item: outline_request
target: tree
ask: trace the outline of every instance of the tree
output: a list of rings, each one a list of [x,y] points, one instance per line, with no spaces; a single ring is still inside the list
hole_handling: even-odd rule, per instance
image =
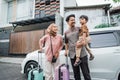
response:
[[[120,2],[120,0],[113,0],[113,2],[118,3]]]

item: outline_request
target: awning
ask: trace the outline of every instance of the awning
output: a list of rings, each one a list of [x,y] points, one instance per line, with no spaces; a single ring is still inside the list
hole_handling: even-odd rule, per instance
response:
[[[110,14],[120,13],[120,6],[116,6],[118,7],[114,7],[110,10]]]
[[[55,15],[50,15],[52,16],[47,16],[42,18],[38,18],[25,20],[20,21],[10,22],[9,23],[13,25],[14,29],[18,26],[24,26],[34,24],[40,23],[38,24],[46,22],[55,21]]]

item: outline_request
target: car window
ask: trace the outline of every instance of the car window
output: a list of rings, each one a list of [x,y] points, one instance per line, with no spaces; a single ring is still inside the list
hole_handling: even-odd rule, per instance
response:
[[[120,38],[120,32],[117,32],[119,36]]]
[[[92,48],[97,48],[104,47],[108,47],[117,46],[117,40],[113,33],[104,33],[100,34],[94,34],[90,35],[92,40],[90,46]]]

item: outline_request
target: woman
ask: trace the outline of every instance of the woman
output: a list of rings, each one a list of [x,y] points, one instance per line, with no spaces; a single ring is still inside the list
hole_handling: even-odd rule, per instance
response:
[[[44,69],[45,75],[45,80],[53,80],[52,70],[53,71],[55,71],[55,66],[56,68],[59,64],[59,53],[63,46],[62,36],[58,34],[57,33],[58,29],[56,24],[54,23],[52,23],[52,25],[51,23],[47,29],[47,31],[48,33],[39,40],[39,42],[40,52],[42,49],[44,43],[45,45],[45,59],[46,57],[45,62],[45,71]],[[56,59],[57,57],[57,61],[54,63],[52,63],[52,59],[54,55]]]

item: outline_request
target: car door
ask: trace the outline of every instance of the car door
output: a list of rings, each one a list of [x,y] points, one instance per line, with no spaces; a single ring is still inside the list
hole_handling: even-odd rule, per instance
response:
[[[91,34],[91,40],[92,38],[91,44],[90,46],[93,53],[95,57],[96,58],[92,61],[89,61],[91,74],[93,80],[103,80],[101,79],[110,80],[114,80],[116,76],[116,74],[118,70],[119,68],[120,70],[120,41],[119,43],[120,36],[116,33],[118,32],[102,32],[104,33],[99,33]]]

